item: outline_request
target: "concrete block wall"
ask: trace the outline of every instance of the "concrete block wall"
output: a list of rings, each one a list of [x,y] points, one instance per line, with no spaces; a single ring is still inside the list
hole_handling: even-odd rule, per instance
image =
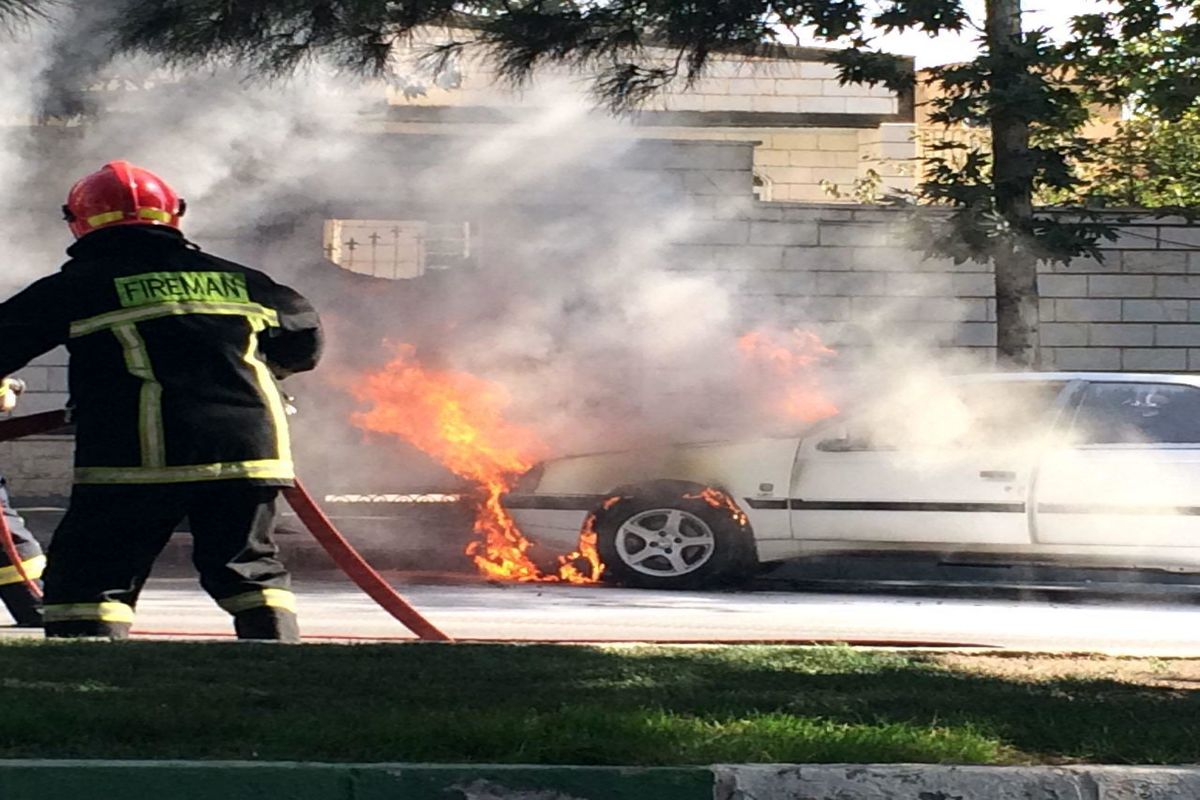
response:
[[[69,493],[73,464],[73,439],[69,436],[39,436],[8,442],[0,442],[0,473],[10,480],[12,495],[25,506],[57,502]],[[67,358],[65,349],[60,348],[37,359],[24,369],[14,374],[26,382],[27,387],[14,414],[23,415],[63,408],[67,400]]]
[[[901,340],[989,362],[995,343],[994,275],[989,264],[926,257],[906,247],[899,213],[878,207],[757,203],[713,208],[711,223],[692,240],[674,245],[675,268],[712,273],[736,289],[741,321],[747,328],[765,322],[810,328],[848,357],[870,354],[887,340]],[[1122,225],[1117,241],[1103,250],[1104,259],[1079,259],[1068,265],[1043,265],[1040,275],[1042,336],[1046,369],[1185,372],[1200,369],[1200,227],[1176,218]]]
[[[647,163],[674,163],[680,190],[686,193],[701,219],[667,249],[670,268],[714,275],[732,291],[742,326],[749,329],[767,322],[813,329],[848,358],[868,356],[888,340],[910,342],[988,361],[996,341],[993,276],[990,265],[928,258],[906,247],[898,213],[881,207],[757,202],[749,192],[749,147],[712,143],[688,151],[714,162],[706,168],[692,167],[674,149],[641,151]],[[1044,267],[1041,276],[1042,333],[1046,367],[1074,370],[1185,371],[1200,369],[1200,228],[1177,218],[1123,225],[1118,240],[1105,250],[1105,258]],[[44,437],[0,445],[0,470],[10,475],[18,498],[35,501],[69,493],[72,442],[66,438]],[[29,413],[61,407],[66,399],[65,353],[56,350],[20,373],[30,385],[18,413]]]
[[[704,75],[689,87],[680,86],[648,102],[644,110],[765,112],[772,113],[817,113],[887,115],[899,113],[899,102],[895,93],[883,86],[841,85],[836,67],[823,61],[779,58],[718,57],[711,59]],[[580,75],[570,69],[548,66],[539,69],[536,82],[528,90],[506,87],[493,72],[480,63],[462,70],[461,82],[454,87],[441,88],[431,83],[424,85],[424,94],[404,93],[404,87],[389,87],[385,89],[388,102],[395,105],[512,108],[544,102],[544,91],[559,84],[577,90],[581,84]]]
[[[833,202],[821,182],[828,181],[848,193],[856,179],[863,177],[868,169],[875,169],[883,178],[887,191],[911,190],[914,186],[913,165],[916,149],[912,125],[908,123],[884,123],[876,127],[861,128],[717,127],[644,127],[637,130],[639,137],[649,139],[663,138],[683,142],[721,141],[753,146],[753,172],[768,183],[763,199],[776,202]]]

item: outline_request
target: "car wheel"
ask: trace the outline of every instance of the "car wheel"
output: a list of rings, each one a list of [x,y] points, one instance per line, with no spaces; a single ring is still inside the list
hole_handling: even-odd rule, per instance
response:
[[[746,554],[750,543],[748,526],[728,509],[711,505],[703,499],[681,493],[673,496],[625,496],[607,508],[596,512],[597,549],[605,568],[605,580],[627,586],[659,589],[694,588],[722,583],[745,576],[749,572]]]

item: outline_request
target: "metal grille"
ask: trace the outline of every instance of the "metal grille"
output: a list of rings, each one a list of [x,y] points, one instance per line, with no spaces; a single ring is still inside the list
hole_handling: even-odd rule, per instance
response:
[[[435,222],[423,220],[326,220],[324,236],[324,251],[327,258],[343,268],[353,272],[391,279],[412,279],[433,271],[473,265],[472,225],[465,221]]]

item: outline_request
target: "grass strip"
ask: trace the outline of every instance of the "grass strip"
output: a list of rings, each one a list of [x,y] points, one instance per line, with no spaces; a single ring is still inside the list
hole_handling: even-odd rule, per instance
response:
[[[611,765],[677,765],[722,762],[1187,763],[1200,761],[1200,691],[1096,674],[1009,675],[973,668],[971,656],[944,663],[937,656],[856,650],[848,647],[591,647],[543,645],[424,644],[281,646],[226,643],[129,642],[120,644],[13,640],[0,645],[0,757],[298,760]]]

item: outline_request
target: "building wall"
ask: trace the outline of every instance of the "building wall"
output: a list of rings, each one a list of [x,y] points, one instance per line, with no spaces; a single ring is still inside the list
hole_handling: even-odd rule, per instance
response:
[[[647,142],[622,165],[629,175],[614,184],[639,197],[653,189],[690,202],[699,221],[669,246],[665,255],[672,269],[715,274],[733,291],[740,320],[748,328],[767,322],[810,328],[849,359],[870,355],[883,340],[914,342],[988,361],[995,341],[995,308],[991,266],[926,258],[905,246],[899,213],[881,207],[756,201],[749,174],[755,155],[750,145],[730,142]],[[1074,370],[1187,371],[1200,369],[1200,226],[1169,218],[1124,226],[1102,261],[1083,259],[1066,266],[1045,266],[1041,272],[1042,336],[1047,367]],[[18,499],[27,504],[69,493],[71,444],[68,438],[43,437],[0,445],[0,459]],[[30,385],[17,413],[23,414],[60,407],[66,402],[66,354],[56,350],[19,373]],[[329,201],[328,212],[336,216],[361,208],[361,219],[385,219],[363,194]],[[197,231],[197,238],[214,250],[242,258],[234,240],[222,241],[218,232]],[[427,159],[426,153],[409,141],[403,147],[418,163]],[[314,254],[322,249],[320,223],[310,242]],[[486,252],[479,268],[490,268]]]
[[[848,196],[855,181],[872,168],[883,177],[886,191],[913,189],[912,164],[917,148],[911,104],[883,86],[841,85],[836,67],[821,60],[819,51],[797,50],[792,58],[715,57],[695,84],[660,94],[646,103],[629,121],[628,135],[643,138],[745,142],[755,145],[754,166],[762,198],[775,201],[835,201],[823,184],[833,184]],[[401,85],[388,89],[388,102],[402,119],[405,111],[488,109],[513,114],[516,110],[536,108],[557,91],[584,92],[586,79],[565,69],[540,69],[537,80],[527,90],[515,91],[498,82],[494,74],[480,64],[464,66],[451,86],[420,83],[417,91]],[[447,120],[414,122],[410,120],[389,126],[390,132],[445,133],[463,129],[463,115],[447,115]]]

